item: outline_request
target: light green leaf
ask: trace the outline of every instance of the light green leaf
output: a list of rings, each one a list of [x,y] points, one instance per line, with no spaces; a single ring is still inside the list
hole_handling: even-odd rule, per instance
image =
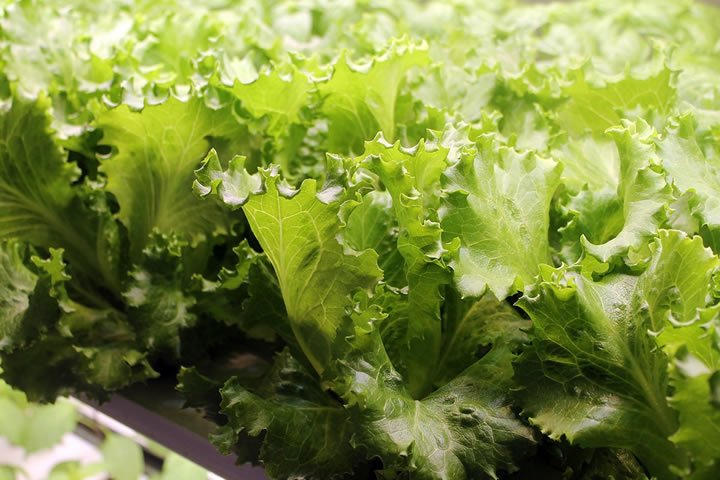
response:
[[[72,186],[81,174],[78,166],[67,161],[54,140],[49,128],[48,100],[43,96],[31,103],[11,96],[11,106],[8,111],[0,113],[0,239],[20,239],[41,247],[64,247],[78,269],[97,277],[95,281],[105,281],[109,288],[115,287],[115,280],[111,274],[103,270],[94,253],[100,244],[94,237],[103,230],[94,226],[95,214],[79,208],[78,190]]]
[[[651,71],[634,74],[628,71],[621,79],[608,78],[597,85],[587,83],[586,74],[583,70],[576,71],[574,82],[563,90],[570,100],[560,111],[560,123],[573,134],[579,134],[586,130],[600,132],[619,124],[625,113],[630,111],[635,107],[651,108],[664,113],[670,111],[675,99],[675,78],[677,74],[663,62],[660,65],[651,65]]]
[[[520,392],[520,402],[524,414],[548,436],[558,440],[564,436],[571,442],[587,447],[622,446],[633,451],[653,473],[661,478],[670,478],[669,464],[684,466],[685,458],[666,438],[677,429],[677,418],[665,401],[666,380],[666,360],[660,352],[653,352],[653,343],[646,330],[635,326],[627,305],[627,291],[632,292],[634,281],[633,277],[611,276],[598,283],[591,282],[574,272],[548,271],[546,279],[555,274],[557,282],[543,281],[536,290],[528,291],[518,304],[531,315],[533,347],[524,350],[516,369],[516,379],[523,388]]]
[[[25,412],[26,417],[24,433],[20,445],[24,447],[26,451],[31,452],[51,447],[60,441],[61,437],[75,428],[76,420],[76,414],[75,407],[70,403],[63,401],[59,401],[53,405],[34,405],[29,412]]]
[[[104,466],[100,461],[99,463],[83,464],[78,461],[67,461],[54,465],[49,474],[48,480],[85,480],[90,477],[103,473]]]
[[[0,396],[0,434],[13,444],[24,448],[29,453],[49,448],[58,443],[65,434],[72,431],[76,424],[76,414],[75,409],[69,402],[59,401],[55,404],[41,405],[27,403],[23,397],[20,402],[6,396]]]
[[[482,70],[475,72],[469,72],[464,68],[449,64],[438,64],[424,70],[423,82],[413,91],[423,102],[427,106],[435,107],[439,109],[450,108],[460,113],[465,120],[469,122],[478,120],[482,116],[483,109],[487,107],[498,82],[495,73]]]
[[[208,472],[203,468],[179,455],[171,452],[165,459],[163,463],[163,468],[158,480],[206,480],[208,476]]]
[[[0,480],[16,480],[16,473],[18,470],[16,467],[8,465],[0,465]]]
[[[540,264],[550,262],[548,239],[550,202],[560,182],[561,165],[530,151],[520,153],[511,148],[497,145],[494,133],[479,136],[477,149],[468,149],[462,152],[458,161],[446,173],[447,200],[440,213],[444,239],[448,241],[457,238],[461,241],[458,254],[451,264],[458,289],[463,296],[480,297],[488,287],[497,299],[503,299],[532,282]]]
[[[618,180],[615,185],[609,184],[598,190],[585,189],[570,203],[569,209],[577,214],[577,220],[570,225],[567,236],[576,238],[582,235],[581,242],[586,252],[607,263],[611,258],[642,249],[655,234],[667,217],[667,208],[672,199],[671,189],[657,165],[658,161],[652,139],[658,134],[644,121],[633,123],[625,121],[622,127],[612,128],[608,132],[616,142],[620,160]]]
[[[378,277],[376,263],[377,255],[370,250],[360,254],[345,254],[336,237],[339,226],[336,207],[332,204],[326,205],[316,196],[315,181],[306,180],[292,198],[285,198],[278,190],[277,177],[265,177],[267,193],[251,197],[243,208],[254,231],[275,269],[291,324],[300,347],[318,372],[322,371],[329,361],[328,342],[332,340],[349,300],[350,293],[356,289],[373,285]]]
[[[543,111],[539,104],[525,101],[515,101],[503,106],[503,116],[500,121],[502,126],[501,133],[508,138],[508,144],[519,150],[528,149],[543,155],[547,149],[552,137],[556,132],[552,131],[554,126],[550,123],[548,114]]]
[[[662,161],[663,166],[668,175],[668,179],[681,194],[687,193],[692,195],[694,206],[693,212],[698,219],[701,225],[709,230],[708,240],[715,252],[720,252],[720,245],[717,241],[720,230],[720,166],[720,155],[712,153],[713,145],[712,141],[705,145],[700,144],[695,132],[696,123],[692,115],[685,115],[680,117],[666,129],[665,136],[657,141],[658,155]]]
[[[244,204],[251,193],[261,193],[263,184],[257,175],[250,175],[245,168],[246,157],[238,156],[231,159],[226,170],[223,169],[216,151],[212,148],[203,161],[200,168],[195,171],[196,178],[193,184],[194,191],[199,195],[204,197],[212,193],[217,193],[225,204],[235,208]]]
[[[0,114],[0,220],[0,238],[23,238],[41,245],[55,245],[54,235],[64,232],[66,220],[62,215],[63,211],[75,196],[70,184],[78,178],[80,172],[77,166],[65,161],[60,150],[54,143],[49,131],[48,100],[43,98],[32,104],[15,98],[9,111]]]
[[[147,107],[140,112],[133,112],[126,104],[100,113],[96,124],[103,132],[102,143],[113,147],[115,154],[102,160],[100,169],[107,177],[107,190],[115,195],[120,206],[118,217],[129,230],[132,258],[137,260],[148,241],[150,233],[156,228],[163,234],[174,233],[195,241],[227,228],[227,220],[217,205],[212,202],[200,202],[190,191],[194,169],[210,149],[209,137],[231,137],[242,132],[228,109],[210,110],[199,97],[184,102],[171,98],[161,105]]]
[[[641,308],[650,316],[652,332],[664,330],[658,338],[658,343],[673,352],[682,344],[682,331],[687,327],[691,327],[714,294],[712,280],[712,276],[720,266],[720,259],[704,246],[701,238],[697,236],[691,238],[682,232],[670,230],[661,230],[656,241],[650,247],[653,254],[647,269],[639,279],[637,298],[642,304]]]
[[[341,211],[341,217],[345,217],[345,226],[343,230],[343,241],[356,251],[371,249],[378,253],[378,264],[383,272],[383,280],[387,283],[396,287],[401,288],[407,285],[407,281],[404,265],[405,261],[401,252],[397,249],[398,241],[397,222],[394,215],[392,196],[386,191],[373,190],[364,195],[361,201],[355,201],[349,200],[343,204]]]
[[[397,250],[405,261],[404,272],[408,290],[406,315],[393,317],[393,334],[398,344],[393,346],[393,360],[408,379],[408,388],[413,396],[420,396],[427,392],[432,383],[434,362],[427,360],[439,358],[441,330],[440,310],[443,298],[442,286],[451,281],[450,273],[441,259],[445,252],[441,239],[442,231],[433,210],[439,204],[438,195],[441,174],[446,165],[448,150],[433,143],[422,142],[410,149],[401,148],[398,142],[391,146],[379,135],[371,142],[366,142],[364,159],[361,164],[377,175],[390,195],[393,209],[400,232],[397,241]]]
[[[612,137],[603,133],[595,134],[589,133],[578,137],[569,137],[566,142],[553,145],[552,156],[563,164],[562,180],[564,185],[573,193],[578,193],[586,186],[593,190],[605,189],[608,185],[615,187],[620,183],[620,160],[617,147]]]
[[[316,180],[304,180],[299,190],[291,191],[279,182],[276,172],[261,171],[257,175],[261,177],[263,193],[250,194],[242,208],[255,235],[274,268],[278,281],[295,341],[317,373],[322,372],[331,360],[330,347],[346,308],[350,303],[350,294],[357,289],[369,288],[379,279],[380,273],[377,267],[377,254],[371,250],[362,253],[346,252],[338,240],[340,225],[338,202],[324,203],[316,189]],[[230,183],[225,188],[248,188]],[[221,181],[217,186],[219,192],[225,183]],[[233,181],[243,182],[247,175]],[[202,182],[205,177],[200,174],[197,181]]]
[[[415,45],[407,41],[394,41],[384,53],[363,64],[355,64],[348,59],[349,53],[344,51],[335,64],[332,76],[326,83],[318,83],[317,88],[323,99],[322,111],[330,121],[328,136],[328,150],[334,152],[350,152],[359,153],[362,149],[362,142],[374,138],[379,130],[389,141],[394,141],[396,134],[396,123],[395,114],[397,97],[408,72],[412,67],[428,65],[429,61],[426,44]]]
[[[671,355],[671,365],[669,369],[669,379],[673,394],[668,396],[670,405],[678,411],[679,428],[671,437],[672,441],[687,451],[700,467],[710,465],[720,457],[720,398],[716,398],[715,390],[720,384],[720,329],[718,325],[718,312],[720,308],[717,304],[705,309],[709,298],[713,296],[712,276],[720,266],[720,259],[704,246],[700,237],[689,238],[680,232],[661,231],[659,240],[655,246],[654,256],[642,281],[644,305],[656,325],[663,326],[657,342]]]
[[[389,230],[393,227],[394,221],[391,195],[382,191],[371,191],[364,196],[361,201],[354,203],[350,201],[343,206],[350,211],[345,220],[346,225],[343,231],[343,239],[355,250],[360,251],[371,249],[379,253],[385,253],[390,247],[388,237],[392,237]],[[387,274],[392,272],[384,272]]]
[[[277,69],[273,71],[261,74],[257,79],[250,83],[246,83],[236,80],[231,90],[234,96],[241,100],[244,107],[257,119],[268,118],[263,130],[277,138],[287,134],[288,124],[300,122],[299,111],[307,103],[311,85],[310,81],[306,75],[295,70],[292,75],[284,76]]]
[[[720,437],[720,406],[717,401],[717,392],[720,380],[720,370],[717,359],[720,355],[716,354],[716,358],[711,370],[689,352],[685,351],[675,357],[675,366],[672,371],[670,383],[676,392],[669,399],[671,406],[679,412],[680,425],[677,431],[670,437],[673,442],[687,451],[696,460],[698,468],[713,466],[717,468],[717,461],[720,457],[720,449],[718,441]],[[709,331],[708,337],[718,333]],[[695,363],[694,367],[686,368]]]
[[[0,428],[0,435],[6,439],[11,443],[15,445],[21,445],[24,437],[26,422],[24,408],[27,405],[20,405],[13,399],[3,397],[0,397]]]
[[[144,461],[141,447],[131,439],[114,434],[111,434],[107,436],[100,449],[103,456],[103,462],[108,473],[116,480],[137,480],[144,471]]]

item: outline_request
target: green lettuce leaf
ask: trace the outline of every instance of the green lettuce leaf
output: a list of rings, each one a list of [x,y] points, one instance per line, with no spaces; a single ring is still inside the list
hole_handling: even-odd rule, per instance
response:
[[[607,262],[614,257],[628,255],[628,251],[638,251],[644,248],[667,218],[667,207],[671,201],[671,188],[666,182],[660,168],[653,141],[657,133],[646,122],[632,123],[626,121],[623,126],[610,129],[607,133],[614,139],[618,152],[619,164],[607,163],[608,183],[602,186],[589,184],[568,202],[567,207],[571,214],[571,220],[564,230],[563,235],[571,245],[579,238],[585,251],[602,262]],[[569,260],[575,260],[579,257],[577,251]]]
[[[209,137],[229,137],[242,132],[228,109],[212,110],[199,98],[192,98],[185,102],[171,98],[160,105],[147,107],[139,112],[134,112],[126,104],[99,114],[96,124],[103,133],[102,145],[112,146],[114,154],[101,161],[100,171],[107,176],[107,190],[116,197],[120,207],[118,218],[128,228],[131,250],[131,258],[137,260],[148,241],[150,233],[156,228],[163,234],[176,234],[196,242],[216,232],[222,232],[227,229],[229,221],[215,202],[201,202],[190,192],[194,170],[210,148]]]
[[[360,251],[371,249],[378,253],[378,264],[383,272],[383,281],[400,288],[407,284],[404,266],[404,259],[401,253],[397,248],[398,243],[397,234],[397,222],[394,216],[392,196],[386,191],[372,190],[363,196],[361,200],[349,200],[343,203],[341,214],[344,218],[343,239],[353,250]]]
[[[716,351],[711,363],[707,365],[690,352],[683,350],[675,357],[670,382],[675,392],[669,399],[670,405],[679,412],[680,427],[670,438],[676,444],[687,451],[696,462],[694,471],[705,469],[715,470],[718,466],[717,460],[720,456],[717,441],[720,435],[720,407],[717,400],[718,383],[720,379],[718,364],[718,352]],[[717,335],[717,331],[710,330],[705,336]],[[712,329],[718,328],[713,324]]]
[[[263,125],[263,131],[276,137],[286,135],[289,124],[300,122],[299,112],[302,107],[307,104],[311,83],[307,76],[296,71],[289,78],[274,69],[274,71],[262,74],[253,82],[245,84],[236,79],[231,91],[237,98],[241,100],[244,107],[257,119],[267,116],[267,125]]]
[[[518,304],[532,317],[533,325],[530,333],[533,345],[524,352],[516,366],[516,376],[522,387],[519,398],[525,414],[551,438],[567,437],[570,441],[587,447],[618,446],[632,450],[654,474],[662,478],[672,478],[670,467],[687,468],[687,456],[667,439],[678,430],[681,420],[668,402],[668,359],[654,338],[665,328],[671,328],[670,323],[691,324],[708,301],[708,281],[718,262],[704,250],[699,238],[687,239],[681,231],[662,231],[653,248],[653,256],[646,270],[639,277],[613,272],[596,282],[581,273],[581,266],[544,269],[541,281],[525,294]]]
[[[443,335],[441,352],[434,368],[437,376],[436,385],[445,385],[485,354],[487,349],[496,345],[504,345],[512,351],[519,350],[529,339],[525,332],[530,326],[530,321],[525,319],[507,302],[499,301],[488,291],[480,300],[463,298],[456,290],[447,288],[443,311]]]
[[[660,324],[664,324],[664,328],[658,337],[658,343],[670,354],[669,383],[672,388],[668,401],[678,413],[679,427],[670,439],[686,451],[695,462],[695,469],[712,466],[720,456],[717,440],[720,434],[720,405],[716,394],[720,373],[720,351],[718,317],[720,307],[716,304],[706,308],[709,299],[716,295],[712,280],[720,265],[720,259],[704,246],[700,237],[689,238],[680,232],[661,231],[653,258],[648,268],[644,289],[649,313]]]
[[[490,353],[445,385],[421,400],[412,399],[405,387],[403,379],[394,368],[385,351],[377,330],[364,319],[356,319],[354,333],[348,335],[339,364],[333,386],[348,403],[352,421],[356,428],[353,445],[367,449],[369,455],[379,455],[386,470],[408,471],[416,479],[496,477],[497,470],[514,471],[517,459],[534,447],[533,431],[518,419],[512,410],[508,387],[512,356],[505,346],[497,345]]]
[[[366,142],[363,165],[378,176],[389,193],[398,226],[401,230],[397,239],[397,250],[404,260],[404,271],[408,289],[406,314],[401,317],[393,316],[393,335],[398,343],[392,351],[397,355],[393,360],[408,378],[408,388],[413,396],[422,396],[431,385],[435,365],[427,359],[439,357],[441,330],[440,310],[443,299],[442,287],[452,280],[442,258],[445,252],[441,239],[442,231],[431,210],[439,203],[436,192],[439,187],[440,177],[446,164],[447,150],[435,144],[422,141],[413,149],[403,149],[399,144],[389,145],[380,134],[373,142]]]
[[[345,252],[337,237],[340,229],[339,202],[324,203],[324,192],[317,192],[316,180],[306,179],[298,190],[290,190],[280,182],[276,172],[263,170],[252,176],[245,173],[231,174],[242,168],[236,164],[242,159],[237,158],[230,170],[223,173],[214,171],[217,166],[211,154],[197,175],[198,185],[195,190],[208,194],[215,191],[232,207],[244,202],[242,208],[253,230],[276,273],[294,339],[308,361],[317,372],[321,373],[331,362],[330,348],[352,292],[358,289],[371,287],[381,275],[377,267],[377,254],[369,250],[361,253]],[[224,193],[228,191],[243,191],[241,196],[233,195],[228,199]],[[209,178],[218,179],[209,184],[202,185]]]
[[[351,444],[354,428],[343,405],[321,389],[315,374],[298,362],[285,350],[276,357],[274,365],[258,386],[244,388],[242,380],[235,378],[228,381],[221,390],[222,399],[221,412],[228,417],[230,427],[238,434],[245,431],[252,436],[264,434],[259,458],[264,464],[268,475],[272,478],[299,478],[318,479],[335,478],[352,472],[354,464],[361,459]]]
[[[113,236],[111,221],[106,212],[102,212],[102,202],[92,190],[77,185],[81,172],[77,165],[69,161],[54,141],[53,134],[49,127],[48,99],[43,96],[32,102],[11,96],[9,110],[0,114],[0,239],[20,239],[41,247],[63,248],[76,271],[94,278],[94,282],[102,282],[106,288],[117,291],[119,284],[116,261],[118,244],[109,237]]]
[[[34,256],[24,260],[19,255],[20,250],[16,248],[4,251],[1,256],[14,261],[6,264],[0,274],[16,278],[20,275],[26,279],[25,290],[32,284],[32,292],[26,294],[24,314],[2,319],[3,329],[9,332],[3,339],[3,377],[12,385],[23,390],[32,399],[52,400],[60,393],[74,388],[102,397],[131,383],[157,376],[147,359],[147,354],[139,350],[134,329],[124,313],[110,306],[100,308],[83,304],[70,297],[67,288],[72,279],[63,260],[62,251],[51,249],[49,258]],[[22,301],[16,291],[13,296]],[[46,358],[54,358],[50,365]],[[2,277],[3,283],[10,278]]]
[[[148,244],[143,250],[143,257],[139,264],[130,272],[125,292],[123,294],[140,341],[145,349],[165,351],[171,356],[180,356],[180,330],[193,325],[197,319],[196,314],[192,311],[196,302],[195,298],[187,293],[189,280],[183,264],[183,250],[188,248],[187,242],[179,241],[177,237],[164,236],[155,231],[151,236]]]
[[[360,153],[364,141],[374,138],[380,130],[387,140],[394,141],[396,136],[396,117],[397,97],[408,72],[412,67],[428,65],[429,61],[426,44],[416,45],[407,41],[394,41],[383,54],[373,58],[368,63],[356,64],[348,59],[348,52],[344,52],[334,65],[333,74],[328,81],[317,85],[318,91],[323,100],[323,113],[329,120],[328,143],[327,150],[334,152],[349,152]]]
[[[659,65],[651,65],[651,71],[634,75],[628,71],[622,79],[608,79],[597,85],[589,85],[584,70],[576,71],[574,82],[563,90],[570,100],[559,112],[560,120],[564,127],[575,134],[588,130],[599,132],[620,124],[623,117],[635,107],[652,108],[664,113],[671,109],[676,96],[675,85],[677,73],[670,69],[666,63]]]
[[[42,283],[38,285],[39,279],[38,275],[25,265],[28,248],[19,243],[10,242],[0,244],[0,351],[9,351],[23,346],[47,326],[48,319],[54,319],[58,313],[56,304],[48,298],[48,286]]]
[[[0,199],[0,235],[4,238],[23,238],[41,245],[55,245],[56,236],[65,234],[72,240],[82,241],[64,216],[63,212],[73,199],[74,194],[71,184],[78,179],[80,172],[77,166],[67,161],[54,143],[49,130],[49,120],[47,115],[48,103],[47,98],[34,102],[25,102],[19,99],[13,99],[11,108],[0,116],[0,134],[2,138],[2,148],[0,152],[1,183]]]
[[[720,251],[720,205],[717,194],[720,189],[720,158],[712,141],[700,143],[696,134],[696,122],[693,116],[688,114],[680,117],[668,127],[663,138],[657,142],[658,154],[668,175],[668,179],[679,193],[691,195],[693,206],[691,212],[700,223],[709,244],[715,252]]]
[[[451,264],[458,289],[463,295],[479,297],[488,289],[499,299],[503,299],[528,285],[539,272],[538,265],[550,262],[550,255],[548,235],[550,202],[560,182],[561,164],[528,151],[521,152],[497,144],[494,133],[480,135],[476,148],[462,152],[457,162],[445,172],[447,197],[440,214],[444,238],[448,240],[459,238],[460,246],[457,256]]]

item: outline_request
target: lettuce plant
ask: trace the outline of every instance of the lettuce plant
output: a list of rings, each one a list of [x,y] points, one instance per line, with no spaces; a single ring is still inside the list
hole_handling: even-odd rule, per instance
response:
[[[6,2],[2,16],[0,148],[0,349],[5,379],[35,398],[51,399],[63,391],[79,391],[103,397],[132,383],[176,373],[189,405],[203,407],[222,425],[212,439],[218,448],[244,462],[261,462],[272,479],[382,478],[441,479],[512,478],[608,478],[711,479],[720,474],[720,89],[720,11],[701,3],[640,0],[541,4],[506,2],[217,1],[202,5],[181,0],[55,4],[51,2]],[[259,361],[250,365],[237,359],[251,350]],[[234,370],[217,367],[232,354]]]

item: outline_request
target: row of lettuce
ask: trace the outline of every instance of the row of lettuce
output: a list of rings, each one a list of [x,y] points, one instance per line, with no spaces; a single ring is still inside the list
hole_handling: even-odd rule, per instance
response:
[[[241,461],[262,462],[270,478],[537,478],[715,478],[720,468],[720,258],[720,13],[691,2],[588,2],[534,6],[502,2],[337,2],[210,2],[205,5],[176,1],[56,5],[51,2],[5,2],[0,26],[0,353],[4,379],[33,399],[50,400],[66,392],[81,392],[102,398],[133,383],[176,373],[189,405],[206,408],[222,425],[212,441]]]

